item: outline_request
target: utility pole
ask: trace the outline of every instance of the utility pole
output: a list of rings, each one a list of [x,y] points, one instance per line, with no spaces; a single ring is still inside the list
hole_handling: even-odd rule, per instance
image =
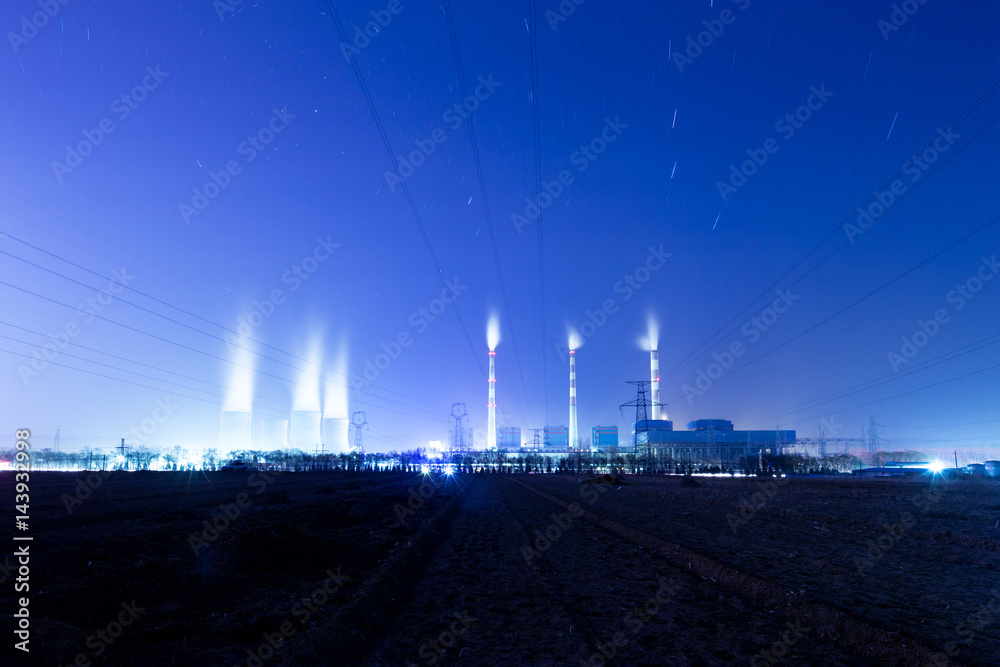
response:
[[[871,416],[870,419],[868,433],[868,450],[870,454],[874,454],[878,451],[880,451],[880,435],[884,430],[884,426],[878,424],[875,416]],[[887,443],[892,441],[886,440]]]
[[[127,460],[125,456],[125,450],[131,447],[125,445],[125,440],[122,436],[120,446],[115,449],[119,449],[119,456],[121,457],[124,468],[126,471],[128,468],[128,464]]]
[[[636,407],[635,420],[634,453],[638,458],[640,451],[644,451],[647,470],[652,458],[652,447],[649,437],[648,426],[646,388],[651,380],[640,380],[627,382],[637,386],[637,397],[635,401],[622,404],[620,410],[626,407]]]
[[[541,447],[540,432],[544,429],[537,428],[529,429],[533,431],[533,448],[537,450]]]
[[[451,416],[455,421],[455,428],[452,438],[452,447],[453,451],[465,451],[464,438],[464,429],[463,422],[468,416],[465,403],[454,403],[452,406]]]
[[[353,413],[351,425],[355,426],[355,432],[354,447],[355,453],[363,454],[362,427],[366,428],[368,427],[368,423],[366,419],[366,413],[363,411],[357,411]]]

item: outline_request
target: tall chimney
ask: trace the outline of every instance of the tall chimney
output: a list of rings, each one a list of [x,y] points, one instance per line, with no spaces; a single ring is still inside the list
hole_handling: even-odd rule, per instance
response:
[[[651,416],[652,420],[657,420],[661,419],[660,414],[660,385],[658,355],[658,350],[652,349],[650,352],[651,378],[651,393],[652,407]]]
[[[575,350],[570,350],[569,355],[570,370],[569,401],[569,445],[570,449],[578,449],[579,445],[577,415],[577,399]]]
[[[495,351],[490,349],[489,356],[489,376],[488,383],[489,391],[488,414],[487,437],[487,449],[495,449],[497,445],[496,436],[496,410],[495,387]]]

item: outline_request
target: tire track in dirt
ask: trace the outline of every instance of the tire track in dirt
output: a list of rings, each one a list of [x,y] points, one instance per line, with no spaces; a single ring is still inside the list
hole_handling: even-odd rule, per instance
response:
[[[430,665],[471,664],[548,666],[576,662],[572,657],[590,655],[579,635],[580,620],[568,609],[536,568],[528,568],[516,547],[526,540],[523,528],[502,498],[493,475],[483,475],[468,495],[446,541],[415,586],[412,598],[406,601],[392,628],[385,633],[375,651],[362,663],[369,665]],[[451,634],[456,616],[475,620]],[[562,659],[551,659],[548,655],[561,655]]]
[[[819,636],[832,639],[852,647],[860,656],[873,656],[891,664],[927,664],[933,652],[923,646],[850,616],[844,612],[820,603],[806,602],[782,586],[748,574],[674,543],[660,539],[625,524],[584,509],[582,518],[619,537],[659,555],[676,566],[706,578],[752,602],[779,611],[786,617],[814,627]],[[510,480],[542,498],[567,510],[570,503],[514,478]]]
[[[470,489],[475,489],[480,480],[470,475],[467,481],[444,507],[440,509],[408,543],[383,563],[367,578],[355,587],[350,600],[309,631],[295,636],[273,663],[277,665],[310,665],[329,664],[330,657],[335,656],[336,664],[356,664],[372,649],[398,611],[398,601],[411,593],[415,585],[439,548],[449,535],[452,523]]]
[[[646,549],[616,536],[611,540],[606,530],[576,518],[541,559],[551,581],[566,583],[559,586],[566,608],[591,612],[590,626],[597,629],[590,643],[597,648],[586,660],[563,663],[578,665],[626,664],[727,665],[742,662],[769,664],[766,653],[780,643],[779,651],[793,664],[839,665],[872,664],[871,660],[860,661],[837,643],[817,637],[808,627],[798,635],[770,610],[745,603],[744,599],[696,573],[680,570]],[[542,527],[552,524],[552,505],[523,486],[512,484],[515,478],[504,476],[505,491],[512,492],[508,503],[527,515],[526,525]],[[600,495],[596,488],[580,485],[581,497]],[[583,503],[598,511],[602,505],[600,497]]]

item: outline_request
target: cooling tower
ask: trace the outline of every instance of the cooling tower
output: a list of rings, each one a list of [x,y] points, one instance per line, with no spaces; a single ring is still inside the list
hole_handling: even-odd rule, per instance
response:
[[[323,443],[327,452],[334,454],[349,454],[351,451],[349,440],[349,429],[350,423],[347,418],[324,418],[322,421],[322,429]]]
[[[312,453],[321,442],[321,413],[317,411],[295,411],[291,413],[290,447],[300,449],[305,452]]]
[[[577,422],[577,403],[575,350],[570,350],[569,354],[570,372],[569,401],[570,399],[569,412],[569,445],[570,449],[577,449],[579,445]]]
[[[660,414],[660,380],[659,373],[658,350],[652,349],[650,353],[651,377],[651,397],[652,403],[651,420],[657,420],[661,419]]]
[[[260,448],[266,451],[271,451],[281,449],[286,449],[288,446],[288,436],[289,420],[285,419],[267,418],[262,420],[260,431]]]
[[[491,350],[489,353],[489,374],[488,385],[489,391],[488,414],[487,437],[487,449],[491,450],[496,449],[496,440],[497,436],[496,429],[496,411],[495,388],[495,351]]]
[[[247,411],[220,411],[220,427],[218,447],[225,452],[236,450],[247,450],[251,449],[250,429],[251,413]]]

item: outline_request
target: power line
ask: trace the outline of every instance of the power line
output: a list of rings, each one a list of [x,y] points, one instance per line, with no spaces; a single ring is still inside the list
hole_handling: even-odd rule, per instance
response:
[[[884,376],[808,401],[780,410],[770,412],[748,423],[752,425],[756,423],[769,422],[777,417],[783,418],[796,413],[830,403],[847,397],[906,377],[915,373],[920,372],[983,348],[1000,342],[1000,334],[998,334],[967,345],[920,363],[904,371]]]
[[[172,345],[233,365],[253,371],[261,375],[272,377],[295,386],[300,384],[286,378],[209,353],[195,348],[122,323],[92,312],[91,316],[95,318]],[[50,302],[76,310],[73,306],[0,280],[0,284]],[[261,357],[289,367],[293,369],[313,376],[322,379],[321,375],[301,369],[271,357],[260,355]],[[397,404],[410,409],[428,411],[420,408],[406,405],[398,401],[382,398],[381,400]],[[359,400],[355,402],[364,403]]]
[[[242,336],[236,331],[150,295],[120,281],[122,287],[218,328],[242,341],[248,341],[265,348],[271,349],[297,360],[313,365],[312,361],[277,347],[247,336]],[[281,363],[285,363],[260,354],[255,350],[207,333],[177,320],[119,297],[116,300],[171,322],[250,352],[263,358]],[[105,279],[102,274],[41,248],[12,235],[5,235],[11,239],[100,278]],[[0,254],[3,254],[74,283],[92,289],[98,289],[80,281],[4,250],[0,250]],[[385,388],[375,388],[381,391],[400,396],[409,400],[434,406],[432,403]],[[358,382],[360,379],[319,364],[318,369]],[[284,364],[296,370],[303,370],[288,364]]]
[[[394,152],[375,105],[355,58],[349,60],[387,154],[394,173],[398,173]],[[445,277],[436,253],[431,243],[423,221],[413,199],[406,181],[400,176],[399,184],[403,192],[426,248],[430,256],[439,280],[447,287]],[[477,348],[474,344],[461,314],[457,303],[453,304],[454,311],[474,358],[484,377],[486,376]],[[339,36],[343,44],[349,43],[341,21],[332,0],[326,0],[327,5]]]
[[[716,342],[720,334],[724,336],[729,332],[732,324],[736,323],[775,287],[813,255],[834,236],[866,206],[876,199],[878,193],[882,192],[905,172],[902,167],[858,207],[833,227],[827,235],[783,273],[764,289],[746,306],[694,350],[679,361],[666,373],[667,378],[672,376],[702,354]],[[893,202],[892,207],[926,182],[1000,120],[998,115],[978,133],[947,157],[920,181]],[[955,128],[965,120],[1000,88],[1000,80],[998,80],[957,118],[948,127]],[[850,243],[846,240],[832,252],[800,278],[798,283],[820,267]],[[939,137],[935,137],[920,152],[932,147]]]
[[[1000,220],[1000,214],[967,233],[957,240],[903,272],[816,323],[739,367],[719,377],[714,383],[731,376],[737,372],[744,369],[784,347],[856,306],[942,255],[977,234],[991,226]],[[671,400],[678,400],[684,397],[683,394]]]
[[[526,407],[530,416],[532,412],[526,386],[515,334],[512,316],[503,275],[496,239],[494,223],[488,201],[483,170],[472,118],[470,118],[467,126],[477,171],[478,181],[484,209],[502,299],[511,335],[511,340]],[[464,74],[462,69],[460,52],[454,24],[450,0],[444,0],[444,6],[463,103],[468,98],[468,94]]]
[[[537,23],[537,10],[535,0],[529,0],[529,20],[530,60],[532,87],[532,117],[534,140],[534,159],[536,200],[540,198],[541,190],[540,111],[538,66]],[[545,415],[547,421],[547,402],[548,398],[547,387],[547,361],[548,357],[546,319],[544,263],[543,232],[543,211],[541,206],[537,206],[538,212],[536,223],[537,232],[539,279],[540,313],[542,358],[543,396]]]

